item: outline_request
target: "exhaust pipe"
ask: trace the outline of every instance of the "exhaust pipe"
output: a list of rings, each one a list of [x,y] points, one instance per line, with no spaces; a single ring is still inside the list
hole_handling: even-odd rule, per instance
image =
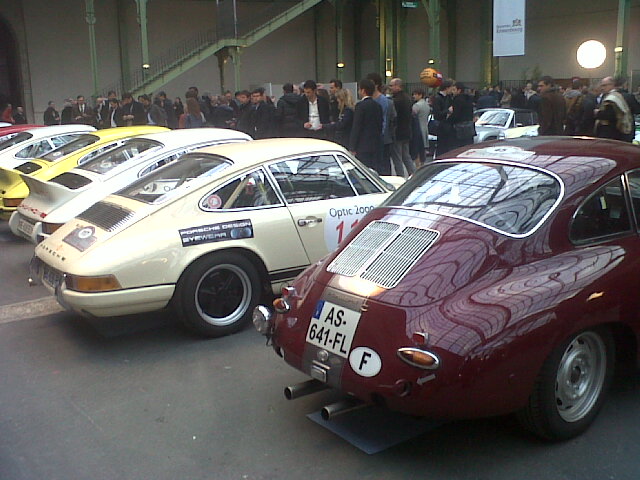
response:
[[[365,403],[360,400],[351,398],[347,398],[338,402],[328,405],[322,408],[321,413],[321,417],[326,421],[330,420],[342,414],[357,410],[369,406],[369,404]]]
[[[321,391],[330,387],[327,384],[315,379],[312,379],[307,381],[290,386],[285,387],[284,392],[285,397],[290,400]]]

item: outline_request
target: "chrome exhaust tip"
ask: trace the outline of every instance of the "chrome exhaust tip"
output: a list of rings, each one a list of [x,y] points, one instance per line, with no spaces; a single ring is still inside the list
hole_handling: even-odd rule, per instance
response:
[[[321,417],[326,421],[333,419],[337,416],[369,406],[369,404],[365,403],[360,400],[353,398],[348,398],[326,406],[321,409]]]
[[[327,384],[315,379],[312,379],[307,381],[290,386],[285,387],[284,392],[285,397],[290,400],[321,391],[330,387]]]

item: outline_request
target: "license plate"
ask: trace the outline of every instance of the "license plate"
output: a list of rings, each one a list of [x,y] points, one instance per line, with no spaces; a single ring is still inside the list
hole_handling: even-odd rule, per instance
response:
[[[361,314],[360,312],[348,309],[324,300],[320,300],[317,305],[313,315],[311,319],[306,338],[306,342],[324,349],[341,357],[347,358]]]
[[[18,230],[26,235],[31,236],[33,231],[34,225],[29,222],[28,221],[23,219],[19,219],[18,226]]]
[[[48,284],[51,287],[55,289],[61,285],[63,280],[63,274],[55,269],[52,268],[45,264],[43,264],[43,271],[42,280]]]

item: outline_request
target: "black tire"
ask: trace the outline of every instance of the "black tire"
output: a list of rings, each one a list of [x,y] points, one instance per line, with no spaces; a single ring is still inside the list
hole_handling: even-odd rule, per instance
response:
[[[552,352],[544,363],[526,407],[518,413],[518,418],[525,428],[544,439],[557,441],[571,438],[585,431],[596,417],[603,403],[612,378],[614,367],[615,348],[611,333],[607,328],[595,328],[585,330],[573,335]]]
[[[217,337],[234,333],[242,329],[250,320],[253,309],[258,303],[261,295],[261,285],[260,278],[254,265],[246,258],[240,254],[231,252],[220,252],[202,258],[190,266],[179,281],[176,292],[176,305],[178,314],[185,325],[198,334],[210,337]]]

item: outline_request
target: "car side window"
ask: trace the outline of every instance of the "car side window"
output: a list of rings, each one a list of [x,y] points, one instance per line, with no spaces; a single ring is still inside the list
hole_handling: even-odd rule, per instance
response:
[[[200,202],[200,208],[206,211],[213,211],[223,209],[238,209],[259,207],[277,205],[281,203],[274,189],[268,180],[263,170],[257,170],[248,174],[242,176],[234,180],[210,194],[206,195]]]
[[[516,112],[515,115],[515,122],[516,126],[527,126],[532,125],[531,118],[531,114],[528,112]]]
[[[68,135],[64,135],[53,137],[50,139],[53,144],[55,148],[59,147],[68,143],[79,136],[80,135],[74,135],[66,134]]]
[[[175,160],[179,158],[184,152],[180,152],[161,159],[148,166],[141,172],[137,175],[140,177],[144,176],[162,166]]]
[[[338,159],[352,184],[359,195],[378,193],[383,191],[365,175],[352,161],[341,155],[338,155]]]
[[[636,221],[636,225],[640,226],[640,170],[636,170],[628,173],[627,176],[632,206],[634,214]]]
[[[580,206],[574,215],[570,230],[570,239],[576,243],[582,243],[597,239],[627,232],[631,230],[628,210],[621,179],[617,178],[595,192]]]
[[[95,150],[89,153],[83,157],[79,160],[78,164],[81,165],[85,163],[99,155],[108,151],[122,144],[124,140],[122,140],[116,143],[106,145]]]
[[[270,165],[269,169],[274,176],[287,202],[291,204],[355,196],[355,192],[345,174],[333,155],[316,155],[285,160]]]
[[[45,139],[38,142],[22,149],[16,153],[15,158],[35,158],[43,155],[47,153],[53,149],[49,142]]]

